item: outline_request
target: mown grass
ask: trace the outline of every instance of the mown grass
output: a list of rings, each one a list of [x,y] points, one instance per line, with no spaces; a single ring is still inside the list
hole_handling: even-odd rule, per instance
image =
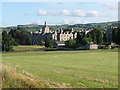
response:
[[[18,65],[20,65],[19,66],[18,70],[28,72],[32,74],[36,77],[39,77],[40,80],[44,80],[48,82],[52,82],[56,84],[52,87],[59,87],[61,86],[66,87],[93,88],[117,88],[118,86],[118,54],[117,50],[88,50],[84,51],[55,51],[31,52],[11,52],[3,53],[3,64],[6,65],[14,67]]]
[[[29,45],[24,46],[26,45],[22,46],[13,46],[13,50],[16,51],[20,52],[27,51],[39,51],[45,49],[45,47],[44,46],[36,45],[33,46]]]

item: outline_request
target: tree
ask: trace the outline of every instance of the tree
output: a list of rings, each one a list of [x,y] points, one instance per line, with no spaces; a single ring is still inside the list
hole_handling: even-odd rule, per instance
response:
[[[76,41],[71,39],[66,41],[65,42],[65,46],[69,48],[75,48],[76,46]]]
[[[17,29],[11,29],[9,33],[12,37],[13,38],[15,39],[15,43],[16,42],[20,45],[28,45],[32,44],[32,39],[31,41],[29,37],[30,33],[28,31],[23,28],[18,27]]]
[[[53,39],[51,39],[50,42],[51,46],[50,44],[50,47],[55,47],[55,40]]]
[[[89,44],[92,40],[92,37],[90,33],[87,33],[87,38],[89,38]]]
[[[101,44],[103,40],[103,34],[101,30],[99,29],[95,29],[90,32],[90,33],[92,37],[92,40],[94,44]]]
[[[83,38],[87,38],[87,35],[84,31],[82,39]]]
[[[106,33],[103,33],[103,42],[107,42],[107,40]]]
[[[97,35],[96,40],[97,38],[97,44],[101,44],[103,40],[103,34],[101,30],[97,29]]]
[[[81,44],[82,42],[82,36],[79,31],[78,33],[77,31],[77,35],[76,42],[77,44]]]
[[[120,27],[118,27],[118,43],[120,46]]]
[[[92,38],[92,42],[95,43],[97,43],[97,40],[96,39],[97,33],[95,29],[93,30],[90,32],[89,32]]]
[[[47,37],[45,37],[45,47],[48,47],[46,48],[50,47],[51,48],[55,46],[55,40],[51,39],[50,39]]]
[[[82,44],[82,45],[86,45],[90,43],[91,42],[90,38],[86,38],[88,37],[84,38],[83,37]]]
[[[115,30],[113,28],[112,35],[112,40],[115,44]]]
[[[12,35],[10,35],[5,31],[3,31],[2,34],[2,51],[12,51],[13,50],[14,40],[11,36]]]
[[[39,43],[42,45],[46,44],[45,43],[42,39]]]
[[[114,29],[113,28],[112,35],[112,41],[117,44],[120,44],[120,37],[119,39],[120,32],[120,28],[119,27]]]
[[[50,47],[50,39],[47,37],[45,37],[45,47],[48,47],[46,48]]]

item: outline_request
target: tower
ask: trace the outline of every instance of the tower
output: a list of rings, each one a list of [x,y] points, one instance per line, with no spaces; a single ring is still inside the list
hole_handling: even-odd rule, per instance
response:
[[[49,33],[50,31],[49,32],[49,27],[46,23],[46,20],[42,29],[42,34]]]

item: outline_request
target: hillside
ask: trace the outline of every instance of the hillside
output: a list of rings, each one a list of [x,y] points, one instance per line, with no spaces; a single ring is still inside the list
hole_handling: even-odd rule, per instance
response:
[[[108,29],[109,28],[112,26],[119,26],[120,24],[120,20],[119,22],[117,21],[112,21],[114,22],[109,22],[95,23],[81,24],[67,25],[69,24],[61,25],[49,25],[50,29],[53,30],[57,30],[59,28],[64,28],[62,29],[70,28],[74,28],[75,30],[87,28],[87,29],[92,28]],[[2,30],[7,30],[10,31],[8,30],[13,29],[17,27],[21,27],[27,29],[31,31],[36,31],[42,29],[43,25],[31,24],[27,24],[29,25],[19,25],[12,27],[8,27],[0,28],[0,32]]]

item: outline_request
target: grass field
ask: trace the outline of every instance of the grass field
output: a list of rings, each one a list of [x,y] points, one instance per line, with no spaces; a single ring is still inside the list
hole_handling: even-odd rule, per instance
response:
[[[30,52],[9,52],[3,53],[3,65],[9,66],[15,68],[13,67],[17,67],[17,70],[21,72],[25,71],[24,72],[32,74],[35,77],[39,78],[39,80],[42,80],[46,82],[47,83],[53,83],[54,85],[48,87],[63,87],[90,88],[117,88],[118,86],[118,54],[117,50],[86,50],[84,51],[44,51],[38,52],[40,51]],[[4,87],[7,87],[5,84]]]
[[[25,46],[13,46],[13,50],[16,51],[20,52],[27,51],[39,51],[45,49],[45,47],[44,46],[36,45],[37,46],[33,45],[35,46],[27,45]]]

